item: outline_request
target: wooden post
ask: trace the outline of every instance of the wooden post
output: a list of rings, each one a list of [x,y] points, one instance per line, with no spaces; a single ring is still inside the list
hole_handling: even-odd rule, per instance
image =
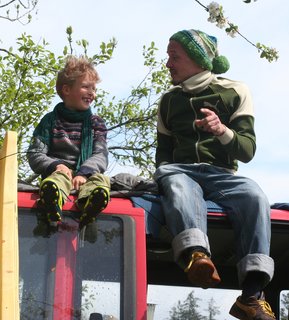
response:
[[[1,239],[0,259],[0,320],[20,320],[19,301],[19,259],[18,236],[18,220],[17,197],[17,176],[18,172],[17,153],[17,132],[8,131],[5,137],[3,145],[0,151],[0,241]]]

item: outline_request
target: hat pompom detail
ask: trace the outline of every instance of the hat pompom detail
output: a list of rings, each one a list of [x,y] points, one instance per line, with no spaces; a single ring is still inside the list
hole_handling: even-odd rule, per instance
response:
[[[213,66],[212,72],[216,74],[220,74],[224,73],[228,71],[230,67],[230,64],[228,60],[225,56],[218,56],[214,58],[213,58],[212,62]]]

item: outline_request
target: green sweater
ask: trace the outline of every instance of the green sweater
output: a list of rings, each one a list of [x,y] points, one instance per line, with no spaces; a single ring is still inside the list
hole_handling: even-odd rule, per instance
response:
[[[179,86],[173,88],[162,96],[159,106],[158,114],[156,162],[157,167],[163,164],[172,163],[205,163],[228,169],[232,171],[236,171],[238,167],[238,160],[244,162],[249,162],[254,156],[256,149],[256,139],[254,131],[254,124],[253,109],[251,95],[246,85],[240,82],[222,78],[218,78],[209,71],[205,71],[185,81]],[[216,112],[222,122],[227,128],[225,134],[218,137],[197,128],[194,124],[194,120],[203,118],[204,116],[200,111],[201,108],[208,108]]]

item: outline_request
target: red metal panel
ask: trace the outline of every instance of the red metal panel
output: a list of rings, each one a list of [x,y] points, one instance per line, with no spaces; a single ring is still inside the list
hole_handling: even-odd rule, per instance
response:
[[[279,221],[288,222],[289,225],[289,212],[288,210],[272,209],[271,210],[271,220],[272,222],[276,221],[275,222]],[[226,217],[226,213],[214,212],[208,212],[208,216],[215,217],[223,218]]]
[[[129,199],[123,198],[111,198],[111,199],[107,207],[102,213],[117,214],[122,214],[138,216],[138,215],[143,216],[143,209],[133,207],[132,203]],[[24,192],[18,192],[18,207],[27,208],[36,208],[37,204],[37,200],[39,197],[38,193]],[[68,199],[63,207],[63,211],[79,211],[75,204],[76,197],[71,195]]]
[[[113,214],[126,214],[131,215],[132,213],[135,215],[143,215],[143,210],[133,207],[131,202],[129,199],[121,198],[112,198],[107,208],[102,212]],[[18,192],[18,200],[19,206],[25,208],[29,208],[36,207],[36,201],[38,198],[38,193],[22,192]],[[289,221],[289,211],[285,210],[275,209],[271,209],[271,220]],[[70,196],[68,201],[65,205],[63,209],[66,210],[70,210],[75,211],[77,209],[74,203],[74,197]],[[210,212],[207,214],[214,216],[224,217],[225,213],[214,212]]]
[[[289,211],[285,210],[275,209],[271,209],[271,220],[282,221],[288,221],[289,224]]]
[[[146,236],[145,225],[144,212],[141,208],[137,210],[141,212],[141,214],[135,214],[135,211],[132,216],[135,220],[136,224],[136,247],[135,245],[136,251],[136,287],[137,295],[136,299],[137,305],[137,311],[136,315],[138,320],[147,320],[147,315],[146,311],[147,307],[147,281],[146,258]]]
[[[73,315],[73,297],[77,242],[77,231],[78,227],[76,223],[75,232],[66,232],[62,230],[58,233],[57,250],[57,260],[55,268],[54,310],[53,320],[71,320]],[[121,198],[112,198],[107,207],[102,213],[107,214],[128,215],[135,220],[136,232],[136,243],[135,247],[136,265],[136,298],[135,300],[137,304],[136,309],[136,320],[146,320],[147,281],[146,268],[146,236],[145,227],[144,210],[140,208],[135,208],[129,199]],[[18,206],[24,208],[36,208],[39,195],[37,193],[23,192],[18,192]],[[74,203],[75,197],[71,195],[63,208],[64,211],[76,211],[78,210]]]
[[[57,258],[55,270],[54,304],[53,313],[53,320],[69,320],[73,319],[73,312],[74,308],[73,304],[74,290],[74,279],[76,274],[75,269],[76,264],[77,232],[79,226],[75,225],[75,231],[72,231],[73,226],[70,226],[70,230],[71,231],[67,232],[61,228],[58,233],[57,250]]]

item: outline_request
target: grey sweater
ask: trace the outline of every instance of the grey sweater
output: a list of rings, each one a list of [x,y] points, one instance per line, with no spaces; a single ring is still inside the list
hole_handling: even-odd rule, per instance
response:
[[[36,135],[32,140],[27,153],[29,164],[34,172],[40,174],[44,178],[54,172],[58,164],[64,164],[74,171],[75,175],[80,175],[88,177],[95,173],[102,173],[107,169],[108,161],[108,152],[106,140],[107,132],[104,121],[98,116],[92,115],[91,119],[92,123],[93,137],[93,153],[86,161],[82,163],[78,171],[75,171],[80,152],[81,140],[81,134],[82,122],[69,122],[61,118],[56,121],[52,136],[50,147],[42,141]],[[37,126],[42,126],[42,120]]]

